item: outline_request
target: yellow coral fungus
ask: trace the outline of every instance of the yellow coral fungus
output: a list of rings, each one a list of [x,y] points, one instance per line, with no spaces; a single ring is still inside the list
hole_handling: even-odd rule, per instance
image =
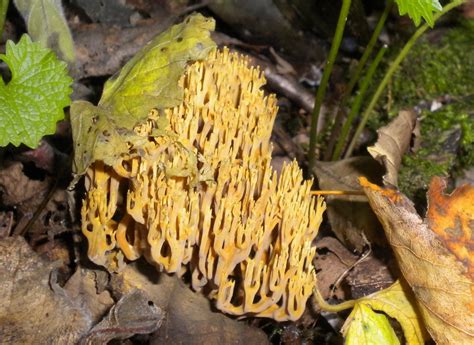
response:
[[[137,134],[149,138],[143,146],[130,148],[130,155],[112,168],[96,161],[87,172],[88,190],[82,211],[83,230],[89,241],[89,257],[95,262],[114,270],[119,268],[125,258],[132,261],[142,255],[164,272],[190,273],[192,287],[196,290],[206,287],[219,309],[230,314],[269,317],[279,321],[299,319],[317,281],[312,263],[315,253],[312,243],[317,234],[325,207],[322,199],[311,196],[311,181],[304,181],[296,161],[283,167],[280,177],[272,170],[270,136],[277,109],[275,95],[265,96],[262,87],[266,81],[258,69],[248,67],[247,58],[225,51],[213,51],[205,61],[188,66],[180,81],[184,91],[184,99],[181,105],[166,110],[160,114],[154,110],[150,112],[147,122],[135,128]]]

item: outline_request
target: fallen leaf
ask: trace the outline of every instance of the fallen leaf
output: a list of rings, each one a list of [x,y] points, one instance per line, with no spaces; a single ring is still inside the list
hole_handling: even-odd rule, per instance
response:
[[[74,45],[72,37],[62,8],[61,1],[55,0],[14,0],[15,5],[23,17],[27,25],[28,32],[34,40],[40,42],[43,47],[49,47],[53,50],[64,60],[72,65],[75,60]]]
[[[94,161],[100,160],[110,166],[114,166],[121,156],[131,151],[131,146],[136,147],[145,141],[143,137],[136,134],[133,127],[145,120],[152,109],[162,109],[172,107],[182,103],[183,91],[178,82],[188,63],[204,59],[215,46],[210,37],[210,33],[214,28],[214,21],[199,14],[190,16],[182,23],[171,27],[153,39],[149,44],[144,47],[123,67],[118,75],[111,78],[105,83],[103,94],[97,107],[85,101],[77,101],[72,103],[70,112],[74,146],[73,172],[75,176],[72,186]],[[164,134],[159,132],[157,136]]]
[[[400,343],[386,316],[382,314],[374,312],[371,308],[362,303],[356,304],[343,327],[342,332],[346,338],[345,343],[347,345],[377,345],[381,344],[390,345],[396,345]]]
[[[111,309],[108,314],[100,323],[93,327],[85,338],[82,343],[86,345],[103,344],[107,344],[112,340],[124,340],[136,334],[148,334],[157,330],[160,326],[165,315],[162,310],[154,305],[141,290],[134,290],[123,296]]]
[[[260,330],[228,317],[221,313],[212,311],[211,302],[203,295],[188,288],[179,278],[162,273],[158,273],[155,268],[143,262],[136,262],[126,266],[120,274],[113,274],[111,284],[116,294],[125,294],[135,289],[141,289],[153,303],[166,313],[166,317],[158,331],[151,336],[150,344],[184,344],[188,345],[197,344],[217,345],[224,344],[268,344],[267,336]]]
[[[406,110],[400,112],[398,116],[386,126],[378,130],[378,139],[375,145],[370,147],[367,149],[371,156],[382,164],[386,168],[386,173],[383,178],[385,184],[397,186],[398,180],[398,173],[403,156],[409,148],[413,132],[414,132],[417,125],[416,114],[413,110],[408,111]]]
[[[338,280],[342,275],[346,274],[349,268],[357,261],[358,257],[353,254],[334,237],[324,237],[316,242],[317,254],[314,259],[314,263],[317,273],[317,281],[318,289],[323,297],[324,299],[335,298],[342,300],[349,299],[341,285],[342,282],[338,282]],[[340,284],[333,289],[333,285],[338,283]]]
[[[425,331],[421,316],[415,306],[416,302],[413,297],[411,292],[408,287],[405,287],[398,281],[388,288],[358,300],[358,304],[364,304],[375,310],[381,311],[398,321],[402,327],[406,341],[408,345],[420,345],[424,344],[428,337]]]
[[[32,250],[22,237],[9,237],[0,241],[0,290],[0,338],[2,343],[15,344],[76,344],[91,325],[88,311],[70,300],[66,294],[56,293],[50,288],[50,274],[56,268],[55,264],[44,260]]]
[[[346,279],[347,283],[350,287],[350,291],[352,298],[360,298],[389,287],[395,282],[396,277],[392,269],[392,262],[387,262],[386,258],[380,258],[372,251],[368,257],[364,260],[355,265],[355,266],[348,275]]]
[[[69,299],[73,300],[77,305],[81,305],[88,313],[93,323],[98,323],[107,312],[114,304],[114,302],[108,290],[98,291],[97,272],[104,272],[102,271],[96,271],[79,267],[73,275],[69,278],[64,287],[64,289]]]
[[[387,238],[393,249],[401,271],[414,293],[427,328],[429,332],[437,344],[469,344],[474,342],[474,307],[473,254],[474,243],[473,234],[474,214],[474,187],[467,185],[459,187],[450,195],[443,195],[445,185],[442,179],[438,178],[433,179],[428,194],[428,207],[427,219],[423,220],[417,213],[412,203],[406,196],[395,190],[371,184],[365,178],[361,178],[360,182],[364,189],[371,205],[384,227]]]
[[[369,242],[383,245],[387,245],[381,226],[370,206],[365,196],[336,196],[338,197],[326,196],[327,212],[332,231],[334,232],[339,240],[348,247],[356,249],[358,252],[362,252],[364,247],[367,243],[364,239],[362,234],[364,234]],[[319,182],[320,189],[325,190],[361,190],[358,180],[358,176],[365,176],[373,180],[380,180],[383,173],[382,167],[373,159],[369,157],[354,157],[334,162],[318,162],[314,170]]]

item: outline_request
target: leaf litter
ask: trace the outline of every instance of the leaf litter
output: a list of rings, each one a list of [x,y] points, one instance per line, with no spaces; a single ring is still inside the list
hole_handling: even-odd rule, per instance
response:
[[[257,341],[264,343],[266,338],[264,334],[260,332],[253,333],[256,329],[251,327],[245,328],[240,328],[244,325],[214,312],[208,316],[207,311],[210,307],[208,301],[203,298],[201,305],[190,297],[193,293],[178,279],[174,278],[173,283],[165,283],[170,277],[161,275],[149,285],[145,282],[149,277],[151,273],[145,274],[145,280],[138,279],[137,276],[152,268],[144,268],[139,265],[136,267],[130,266],[125,269],[135,270],[137,272],[124,274],[121,280],[116,280],[114,276],[110,282],[106,279],[100,283],[98,275],[90,274],[91,270],[87,269],[77,269],[73,276],[67,282],[63,289],[49,279],[49,287],[54,286],[53,291],[60,296],[75,296],[73,297],[65,297],[66,301],[69,301],[86,296],[90,296],[89,302],[83,302],[87,305],[93,320],[96,328],[87,327],[87,331],[79,330],[71,330],[70,336],[74,338],[76,333],[80,333],[84,335],[88,334],[93,337],[91,330],[96,330],[107,329],[111,325],[118,325],[110,321],[117,313],[113,310],[120,310],[120,306],[131,297],[143,302],[149,300],[153,290],[158,286],[168,285],[167,289],[173,291],[162,297],[153,297],[153,304],[166,315],[164,321],[157,317],[155,326],[161,327],[155,333],[156,329],[149,328],[150,332],[155,332],[150,338],[154,344],[172,340],[178,343],[183,343],[192,338],[198,343],[205,341],[209,343],[218,343],[224,339],[231,342],[236,341],[243,334],[250,334],[248,341],[250,343]],[[432,216],[427,219],[432,219],[431,227],[434,229],[444,248],[448,248],[448,252],[452,254],[458,262],[462,263],[463,269],[459,269],[461,273],[470,277],[472,287],[471,265],[473,264],[469,261],[470,253],[467,249],[471,245],[468,238],[469,233],[470,219],[466,212],[458,214],[461,210],[466,208],[465,198],[472,201],[472,195],[468,188],[460,188],[461,192],[453,193],[454,197],[458,202],[451,201],[451,199],[441,193],[443,184],[438,181],[433,184],[433,192],[431,195],[432,205],[437,205],[432,207]],[[396,186],[396,176],[399,164],[399,159],[409,147],[409,143],[412,133],[400,126],[400,134],[403,138],[396,136],[393,131],[389,131],[388,136],[391,136],[397,144],[395,150],[381,140],[375,145],[378,148],[373,152],[385,166],[387,168],[384,181]],[[399,304],[401,299],[397,300],[399,293],[399,285],[395,284],[393,287],[376,294],[358,300],[358,306],[354,310],[354,314],[358,313],[357,319],[362,315],[370,314],[373,319],[374,310],[381,310],[391,317],[390,308],[385,307],[396,299]],[[380,193],[385,197],[395,202],[396,207],[400,207],[403,198],[394,189],[382,189],[372,185],[369,187],[363,184],[363,188],[366,190],[370,202],[381,223],[383,224],[386,232],[388,227],[393,225],[380,215],[380,204],[375,205],[370,195],[371,191]],[[337,180],[342,180],[343,189],[351,188],[356,189],[360,189],[357,180],[357,173],[348,174],[347,170],[342,169],[342,174],[328,165],[324,169],[332,173],[326,175],[343,176],[336,179],[336,182],[330,182],[325,185],[331,186],[323,189],[337,189],[336,184],[342,182]],[[352,266],[347,263],[356,261],[358,256],[348,251],[344,254],[342,254],[341,248],[329,241],[326,248],[332,256],[330,260],[326,263],[327,271],[331,265],[331,261],[340,261],[341,254],[346,256],[347,262],[337,269],[343,274],[346,268]],[[423,333],[420,329],[413,326],[411,331],[406,324],[407,320],[413,319],[413,314],[408,315],[402,313],[397,320],[402,324],[408,343],[416,343],[425,337],[419,335]],[[361,234],[365,234],[367,226],[371,225],[372,221],[367,221],[355,227],[359,229],[359,238],[355,240],[348,240],[344,233],[339,236],[341,241],[353,248],[358,248],[360,254],[364,247]],[[434,320],[427,322],[429,331],[434,338],[442,344],[445,340],[437,333],[436,326],[440,329],[442,324],[444,327],[453,325],[450,319],[439,321]],[[375,168],[378,164],[373,160],[368,159],[364,161],[378,171],[377,176],[371,176],[362,174],[381,185],[381,177],[383,173],[380,169]],[[200,306],[200,308],[196,307],[196,316],[189,316],[189,321],[184,315],[189,309],[189,305],[184,306],[181,310],[178,304],[182,301],[188,301],[192,305]],[[397,343],[396,342],[389,326],[382,326],[379,328],[385,331],[385,339],[392,339],[393,343]],[[336,281],[339,276],[335,274],[331,277],[327,278],[326,291],[330,292],[330,280]],[[127,333],[126,327],[124,327],[121,334],[116,334],[117,338],[122,337],[126,338],[134,334],[133,332]],[[57,271],[56,263],[50,267],[48,262],[44,261],[47,267],[46,271],[53,272]],[[341,290],[337,290],[335,297],[342,299],[347,299],[347,293],[342,293]],[[376,236],[371,238],[370,242],[377,243],[376,237],[382,240],[379,244],[383,246],[383,238],[375,231]],[[348,213],[353,220],[359,214],[359,210],[354,210]],[[360,275],[360,269],[364,269],[363,262],[353,270],[354,274],[357,268],[359,271],[356,276]],[[383,319],[379,323],[384,324],[383,317],[387,318],[382,314],[376,314],[375,319]],[[206,322],[213,325],[212,329],[206,334]],[[318,176],[322,182],[326,177],[325,173],[321,171]],[[449,330],[446,337],[457,336],[456,332]],[[174,323],[166,318],[169,315],[176,315]],[[23,315],[25,324],[32,322],[28,318],[29,315]],[[223,319],[214,323],[213,317],[219,315]],[[203,328],[204,332],[199,334],[194,338],[195,331]],[[414,264],[410,268],[417,272],[421,269]],[[50,296],[46,289],[38,295]],[[423,314],[424,318],[430,320],[430,315],[425,311]],[[350,176],[351,183],[344,181],[345,175]],[[366,204],[366,208],[371,209],[367,207],[367,201],[360,197],[356,197],[362,202]],[[337,229],[336,223],[333,216],[333,220],[330,225]],[[404,298],[411,301],[410,293],[407,293]],[[183,332],[183,328],[190,331],[182,334],[180,339],[179,332]],[[448,208],[447,216],[443,218],[443,213],[446,208]],[[462,206],[450,207],[451,203],[463,205]],[[134,277],[128,281],[126,278],[127,274]],[[439,229],[432,224],[443,224]],[[453,224],[451,214],[455,214],[455,221]],[[416,322],[420,321],[422,317],[416,316]],[[410,301],[410,308],[417,304]],[[137,287],[134,279],[141,282]],[[463,331],[468,334],[472,331],[468,329]],[[454,324],[454,329],[461,326],[458,324]],[[415,283],[415,297],[418,288]],[[99,294],[99,285],[102,285],[102,290]],[[423,299],[417,303],[423,305]],[[466,324],[470,323],[470,319],[466,319]],[[77,302],[72,302],[73,309]],[[430,300],[435,299],[432,297],[425,297]],[[383,263],[380,267],[387,268]],[[382,131],[382,136],[388,134]],[[377,222],[378,229],[381,230],[380,226]],[[36,276],[31,280],[38,280]],[[108,315],[106,312],[112,307]],[[394,249],[397,256],[396,248],[395,244]],[[195,323],[204,320],[203,323]],[[355,338],[358,342],[361,338]],[[347,282],[351,285],[349,278]],[[171,303],[164,303],[163,300]],[[78,322],[79,327],[82,321]],[[7,215],[7,213],[2,213],[2,215]],[[412,218],[417,218],[411,214]],[[390,231],[391,235],[395,231]],[[61,293],[61,288],[65,294]],[[468,213],[473,211],[469,209]],[[407,291],[405,287],[402,290]],[[94,312],[90,310],[95,308]],[[39,261],[44,260],[42,257]],[[103,319],[102,323],[98,322]],[[404,146],[408,142],[408,146]],[[397,237],[389,238],[389,240]],[[201,320],[198,316],[202,316]],[[81,320],[79,316],[77,320]],[[231,321],[234,323],[226,323]],[[217,332],[213,333],[217,328]],[[115,317],[115,320],[120,319]]]

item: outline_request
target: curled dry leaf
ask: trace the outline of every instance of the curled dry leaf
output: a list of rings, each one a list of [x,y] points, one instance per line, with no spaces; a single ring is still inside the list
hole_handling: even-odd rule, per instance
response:
[[[375,145],[368,148],[368,150],[372,157],[381,163],[386,169],[386,174],[383,179],[386,184],[397,186],[398,178],[398,172],[403,156],[410,146],[412,134],[416,127],[417,122],[415,112],[411,110],[409,111],[401,111],[395,119],[386,126],[378,130],[378,139]]]
[[[450,195],[444,195],[445,182],[440,178],[434,178],[429,189],[427,218],[423,220],[416,212],[411,201],[404,195],[392,189],[382,188],[368,182],[364,177],[360,180],[371,205],[384,227],[386,235],[393,249],[403,275],[414,292],[422,315],[429,332],[437,344],[470,344],[474,342],[474,270],[473,253],[474,243],[473,239],[474,223],[474,187],[467,185],[459,187]]]

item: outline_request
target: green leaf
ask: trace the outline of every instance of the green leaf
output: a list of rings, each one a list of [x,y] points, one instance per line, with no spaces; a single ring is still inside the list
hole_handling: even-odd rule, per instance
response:
[[[432,28],[434,26],[433,13],[437,11],[442,11],[442,7],[439,0],[395,0],[398,6],[400,15],[404,15],[407,14],[414,22],[417,27],[420,23],[423,17]]]
[[[343,326],[343,332],[346,338],[344,343],[347,345],[398,345],[400,343],[386,316],[382,314],[376,313],[369,307],[362,303],[357,303]]]
[[[75,60],[74,46],[71,33],[64,15],[60,0],[14,0],[15,5],[23,17],[27,25],[28,32],[34,41],[40,42],[43,47],[48,47],[55,51],[62,60],[66,61],[70,64],[73,64]]]
[[[73,171],[76,176],[75,180],[86,171],[92,162],[99,160],[104,161],[108,165],[114,165],[121,156],[128,153],[133,146],[138,145],[143,138],[135,134],[133,128],[147,119],[149,112],[153,109],[162,109],[171,107],[181,104],[183,97],[183,91],[178,82],[188,64],[195,61],[205,59],[215,44],[210,37],[210,33],[214,28],[214,21],[199,14],[195,14],[187,18],[184,23],[173,26],[155,38],[132,58],[122,69],[118,75],[105,83],[103,95],[97,107],[85,102],[74,102],[71,107],[71,120],[75,149]],[[156,135],[164,134],[159,130]]]
[[[382,311],[399,322],[402,328],[408,345],[423,345],[429,338],[426,332],[423,322],[415,307],[416,303],[409,288],[403,287],[398,279],[395,283],[388,288],[358,300],[358,302],[366,305],[372,308],[372,309]]]
[[[32,148],[36,147],[43,135],[54,134],[56,127],[56,122],[64,118],[63,108],[70,104],[70,98],[72,78],[68,76],[66,63],[59,61],[51,50],[41,47],[38,43],[32,42],[28,35],[24,35],[16,45],[11,41],[6,42],[6,55],[0,55],[0,59],[7,63],[11,71],[12,77],[11,81],[6,85],[0,77],[0,146],[5,146],[10,143],[17,146],[22,143]]]

